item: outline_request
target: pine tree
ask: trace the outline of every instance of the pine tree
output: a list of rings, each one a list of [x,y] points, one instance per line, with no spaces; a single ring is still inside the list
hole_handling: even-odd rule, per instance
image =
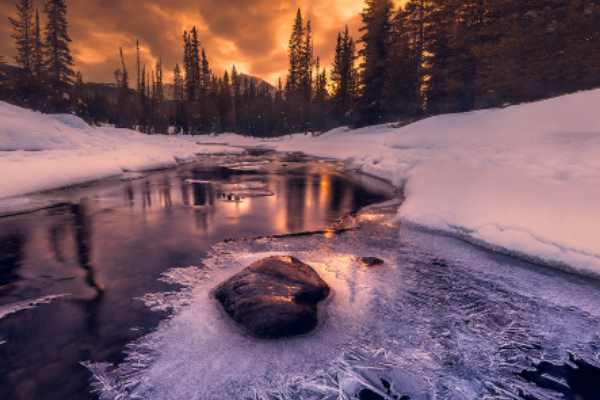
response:
[[[450,44],[453,51],[449,70],[449,95],[453,99],[454,107],[448,111],[464,112],[473,109],[477,100],[476,85],[476,78],[479,72],[480,64],[476,54],[476,47],[486,42],[485,30],[488,23],[486,1],[482,0],[465,0],[455,4],[454,23],[450,33]]]
[[[232,68],[231,77],[231,81],[233,101],[233,124],[232,131],[239,132],[243,123],[241,119],[242,117],[242,101],[241,84],[240,77],[237,70],[235,64]]]
[[[285,90],[285,97],[287,104],[287,113],[290,129],[295,130],[308,130],[310,126],[313,82],[314,48],[312,33],[312,25],[309,19],[305,26],[300,8],[297,13],[289,43],[289,68]]]
[[[140,44],[139,40],[136,40],[136,72],[137,83],[136,87],[138,94],[140,93],[141,89],[141,57],[140,52],[141,54],[140,48]]]
[[[325,68],[321,69],[319,57],[317,58],[315,64],[315,75],[314,96],[312,100],[313,108],[311,126],[313,130],[320,131],[325,130],[328,111],[328,100],[329,95],[327,89],[327,72]]]
[[[349,115],[355,100],[357,93],[357,84],[358,74],[355,66],[356,58],[356,53],[354,40],[349,33],[348,27],[346,26],[344,32],[338,34],[334,60],[332,69],[331,78],[333,89],[332,101],[334,116],[339,123],[343,123],[348,122]]]
[[[388,62],[388,75],[383,95],[386,103],[386,114],[391,118],[411,117],[419,113],[422,107],[422,102],[420,94],[421,82],[419,63],[421,59],[420,48],[415,46],[411,39],[412,33],[407,22],[407,12],[400,7],[392,22],[392,32]]]
[[[184,98],[183,79],[181,72],[181,70],[179,64],[176,64],[174,70],[174,100],[179,102],[183,101]]]
[[[284,95],[284,90],[281,78],[278,78],[278,83],[273,104],[273,132],[281,134],[289,132],[287,120],[286,105]]]
[[[201,74],[200,59],[200,44],[198,36],[197,28],[194,26],[191,31],[190,36],[190,52],[191,74],[190,90],[192,90],[193,96],[190,98],[193,100],[197,100],[203,90],[203,86]]]
[[[198,40],[196,28],[194,27],[190,33],[184,31],[184,69],[185,73],[184,77],[186,98],[187,102],[193,102],[197,100],[200,80],[199,63],[199,57]]]
[[[313,88],[314,47],[312,35],[312,24],[309,19],[306,24],[301,52],[299,71],[300,71],[299,84],[301,103],[301,117],[300,126],[302,130],[307,131],[311,129],[311,123]]]
[[[198,78],[200,94],[202,96],[206,96],[211,88],[212,80],[212,73],[210,69],[210,65],[204,48],[202,48],[201,55],[201,60],[199,64],[199,78]]]
[[[199,90],[198,97],[199,103],[197,129],[202,132],[209,132],[215,129],[217,124],[217,119],[216,115],[217,111],[218,85],[216,77],[213,77],[205,50],[202,48],[201,55],[201,59],[198,68],[198,86]]]
[[[68,24],[66,16],[67,9],[65,0],[47,0],[45,6],[45,10],[47,22],[45,33],[45,54],[48,83],[51,90],[51,103],[50,108],[54,111],[65,111],[68,107],[68,89],[73,84],[74,72],[72,68],[74,63],[69,46],[71,39],[68,33]]]
[[[186,132],[186,121],[184,105],[185,94],[184,87],[184,82],[183,78],[179,64],[176,64],[174,71],[174,100],[175,104],[174,117],[174,124],[178,132],[182,131]]]
[[[164,96],[163,73],[162,60],[163,59],[159,58],[156,64],[156,81],[155,83],[156,87],[155,92],[156,98],[159,103],[162,103],[164,100]]]
[[[218,107],[219,109],[220,131],[226,132],[232,129],[233,121],[233,116],[232,111],[233,107],[232,100],[231,84],[228,71],[225,70],[223,78],[220,82],[219,89],[219,103]]]
[[[38,10],[36,8],[35,14],[35,18],[34,33],[33,42],[32,65],[32,71],[33,75],[40,84],[43,79],[44,69],[43,41],[41,35],[41,28],[39,14]]]
[[[415,56],[420,82],[422,85],[425,79],[423,68],[424,67],[426,31],[427,29],[427,18],[429,10],[431,7],[431,0],[409,0],[406,4],[403,11],[403,24],[407,33],[411,51],[413,51]]]
[[[129,87],[129,77],[122,48],[119,49],[120,63],[120,68],[115,71],[115,78],[118,92],[117,105],[117,117],[115,122],[118,127],[130,128],[130,122]]]
[[[433,114],[452,112],[457,111],[456,99],[451,93],[453,63],[457,61],[455,49],[453,45],[451,33],[456,29],[456,5],[454,1],[440,0],[433,0],[426,16],[428,29],[426,33],[425,48],[426,53],[425,62],[425,72],[427,76],[426,89],[427,111]]]
[[[362,35],[361,39],[363,46],[361,53],[363,59],[362,70],[362,92],[357,103],[354,123],[359,126],[379,123],[384,120],[386,107],[383,96],[388,75],[388,64],[389,42],[391,34],[391,21],[392,5],[391,0],[367,0],[367,6],[361,15],[363,23],[361,29]]]
[[[88,107],[82,73],[79,71],[76,72],[74,87],[73,85],[73,94],[74,110],[76,114],[86,120],[90,120],[90,115]]]
[[[34,37],[35,33],[34,29],[33,14],[33,0],[19,0],[16,5],[17,13],[16,18],[9,17],[9,20],[13,27],[13,32],[12,37],[15,41],[16,49],[17,53],[15,59],[16,63],[23,71],[25,76],[30,77],[32,73],[34,48],[35,44]]]
[[[303,20],[301,10],[298,9],[292,33],[290,38],[288,47],[289,57],[289,70],[286,85],[286,97],[289,99],[296,97],[300,86],[302,57],[303,53],[303,46],[305,34]]]

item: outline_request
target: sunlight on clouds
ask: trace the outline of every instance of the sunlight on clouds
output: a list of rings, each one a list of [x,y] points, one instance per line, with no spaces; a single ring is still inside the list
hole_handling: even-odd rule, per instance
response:
[[[176,3],[165,0],[141,0],[137,2],[118,2],[108,9],[102,0],[69,0],[70,33],[73,39],[72,47],[77,65],[87,79],[94,81],[112,82],[114,70],[119,67],[119,47],[123,47],[127,64],[130,69],[135,69],[135,42],[138,38],[142,44],[142,63],[153,66],[158,58],[162,58],[166,77],[171,81],[173,68],[182,61],[182,34],[194,26],[198,28],[201,46],[205,48],[215,73],[221,75],[224,69],[236,65],[239,71],[261,77],[273,84],[277,83],[278,77],[286,77],[288,41],[297,8],[301,8],[305,17],[311,17],[313,21],[316,56],[320,57],[323,65],[330,67],[332,62],[336,35],[347,24],[356,38],[359,21],[358,17],[364,6],[363,0],[247,0],[225,1],[215,6],[214,0],[182,0]],[[13,40],[2,40],[9,37],[9,32],[0,29],[0,46],[6,58],[10,59],[14,53]],[[0,2],[0,18],[14,14],[14,4]],[[397,6],[406,0],[393,0]]]

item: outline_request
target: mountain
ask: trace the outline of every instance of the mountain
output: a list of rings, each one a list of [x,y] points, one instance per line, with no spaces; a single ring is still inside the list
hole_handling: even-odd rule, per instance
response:
[[[242,92],[244,87],[244,80],[249,80],[253,81],[258,89],[266,89],[271,95],[275,95],[277,89],[272,85],[261,78],[245,74],[240,74],[240,78],[242,81]],[[168,84],[164,84],[164,93],[167,100],[174,100],[174,85],[170,83],[166,83]]]

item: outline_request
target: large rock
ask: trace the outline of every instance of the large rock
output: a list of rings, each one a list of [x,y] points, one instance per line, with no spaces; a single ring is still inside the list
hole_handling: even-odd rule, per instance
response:
[[[318,312],[317,305],[329,295],[329,287],[310,266],[293,257],[269,257],[253,264],[217,287],[214,293],[215,297],[222,305],[225,311],[237,322],[254,335],[261,338],[279,338],[305,334],[313,330],[318,325]]]

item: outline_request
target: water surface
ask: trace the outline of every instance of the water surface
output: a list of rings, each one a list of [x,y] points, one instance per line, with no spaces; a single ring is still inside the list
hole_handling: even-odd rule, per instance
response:
[[[129,181],[112,180],[35,196],[34,204],[54,203],[53,208],[0,218],[0,317],[0,399],[86,399],[96,397],[89,393],[89,371],[80,365],[81,361],[121,362],[126,344],[151,331],[166,314],[151,312],[138,298],[149,292],[164,291],[171,288],[159,280],[160,274],[172,268],[198,265],[212,245],[224,240],[283,234],[324,229],[340,218],[369,204],[385,200],[391,196],[390,188],[381,182],[367,177],[342,173],[336,164],[274,155],[257,157],[212,158],[171,171],[153,173],[145,177],[132,174]]]

